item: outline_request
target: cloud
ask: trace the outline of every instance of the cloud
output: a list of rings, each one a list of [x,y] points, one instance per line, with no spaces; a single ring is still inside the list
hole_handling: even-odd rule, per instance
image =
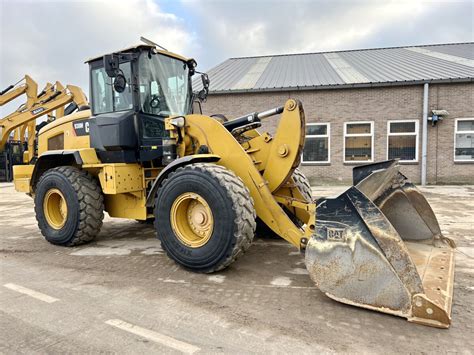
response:
[[[88,93],[88,69],[84,62],[87,58],[120,49],[137,43],[141,35],[156,41],[168,49],[197,59],[200,70],[207,70],[230,57],[305,52],[449,42],[472,41],[474,36],[473,25],[473,3],[469,1],[320,1],[301,0],[297,1],[242,0],[238,1],[204,0],[161,1],[147,0],[90,0],[50,1],[0,0],[0,88],[4,88],[28,73],[42,86],[48,81],[60,80],[64,84],[78,84]]]
[[[1,25],[0,85],[2,89],[28,73],[36,80],[41,88],[46,82],[59,80],[64,84],[72,84],[81,86],[88,96],[88,66],[83,62],[88,58],[130,46],[139,43],[139,37],[144,36],[158,42],[170,50],[184,53],[193,48],[193,34],[186,31],[183,25],[183,19],[175,14],[164,12],[157,3],[150,0],[110,1],[0,1]]]
[[[198,23],[199,45],[207,50],[199,54],[200,61],[206,69],[232,56],[243,56],[339,50],[362,48],[411,45],[446,42],[472,41],[474,37],[473,30],[473,3],[469,1],[314,1],[307,0],[291,1],[256,1],[244,0],[238,1],[183,1],[183,6],[189,6],[200,19]]]

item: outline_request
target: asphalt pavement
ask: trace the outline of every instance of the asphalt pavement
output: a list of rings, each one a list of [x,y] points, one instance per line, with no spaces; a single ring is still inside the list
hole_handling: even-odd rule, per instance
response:
[[[423,189],[438,216],[444,234],[454,239],[457,244],[452,327],[448,331],[409,323],[405,319],[340,304],[328,298],[316,289],[307,274],[303,255],[285,241],[257,238],[248,252],[225,271],[210,275],[195,274],[182,269],[165,255],[151,225],[106,217],[101,233],[94,242],[74,248],[55,247],[42,239],[34,215],[32,198],[14,191],[12,184],[0,184],[0,353],[97,353],[297,353],[451,353],[472,354],[474,347],[474,186],[430,186]],[[344,187],[315,187],[315,197],[338,194]]]

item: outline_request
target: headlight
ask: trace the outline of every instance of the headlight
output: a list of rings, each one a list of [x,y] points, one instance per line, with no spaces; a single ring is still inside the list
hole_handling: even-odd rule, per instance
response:
[[[170,124],[174,125],[173,126],[181,128],[185,126],[185,118],[181,116],[179,117],[177,117],[170,120]]]

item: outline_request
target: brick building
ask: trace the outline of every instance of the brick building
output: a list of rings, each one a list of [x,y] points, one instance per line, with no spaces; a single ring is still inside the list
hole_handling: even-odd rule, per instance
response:
[[[395,158],[400,159],[402,170],[411,180],[418,183],[422,180],[423,120],[426,119],[426,182],[431,184],[440,183],[474,183],[474,42],[453,44],[287,55],[238,58],[231,58],[208,72],[211,82],[209,97],[202,107],[205,114],[221,113],[230,118],[282,105],[289,97],[303,101],[306,117],[306,142],[302,162],[303,170],[314,184],[322,183],[349,182],[353,165]],[[264,123],[263,129],[273,132],[278,122],[278,117],[273,117]]]

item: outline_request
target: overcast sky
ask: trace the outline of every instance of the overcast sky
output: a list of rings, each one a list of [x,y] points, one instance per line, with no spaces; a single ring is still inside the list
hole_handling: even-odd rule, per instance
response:
[[[395,46],[473,41],[474,1],[297,1],[217,0],[161,1],[157,0],[45,1],[0,0],[0,27],[1,35],[0,90],[28,73],[42,86],[48,81],[60,80],[64,84],[80,85],[88,94],[87,58],[126,47],[137,43],[141,35],[150,38],[172,51],[197,59],[199,70],[207,70],[230,57]]]

